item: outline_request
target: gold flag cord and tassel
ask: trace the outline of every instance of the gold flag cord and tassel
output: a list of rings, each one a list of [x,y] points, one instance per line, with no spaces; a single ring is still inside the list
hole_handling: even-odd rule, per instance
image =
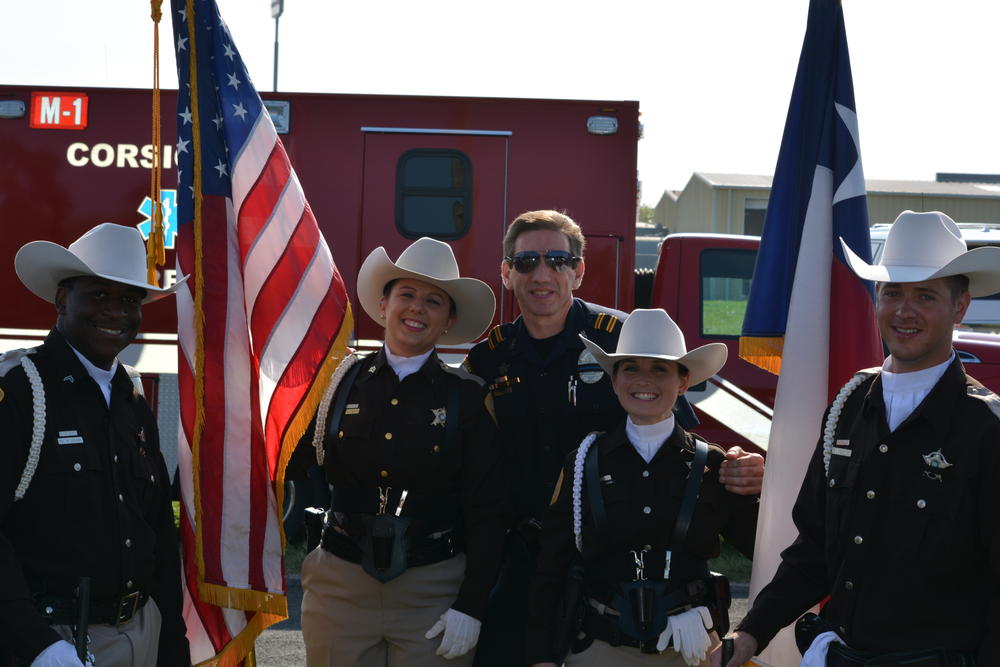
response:
[[[159,286],[158,267],[165,265],[165,254],[163,216],[163,209],[161,197],[162,149],[159,68],[159,23],[162,16],[161,8],[162,0],[150,0],[153,25],[153,72],[152,95],[152,159],[150,193],[149,197],[151,201],[150,230],[147,241],[147,281],[150,285]]]

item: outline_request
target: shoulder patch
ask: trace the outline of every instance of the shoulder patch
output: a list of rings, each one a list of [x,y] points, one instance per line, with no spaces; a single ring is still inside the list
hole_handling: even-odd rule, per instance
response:
[[[984,386],[978,384],[974,385],[971,384],[967,386],[967,394],[971,397],[983,401],[995,416],[1000,420],[1000,398],[993,392]]]
[[[461,379],[475,382],[478,386],[484,386],[484,381],[479,377],[471,373],[464,366],[454,367],[442,361],[440,363],[442,370],[458,377]]]
[[[19,366],[22,358],[35,352],[37,348],[21,348],[8,351],[0,355],[0,377],[5,377],[8,372],[14,367]]]

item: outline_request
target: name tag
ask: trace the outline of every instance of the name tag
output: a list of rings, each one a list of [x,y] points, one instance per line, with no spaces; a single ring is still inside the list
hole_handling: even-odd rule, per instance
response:
[[[83,438],[79,436],[77,431],[73,430],[69,430],[65,431],[58,431],[57,444],[61,445],[70,444],[81,444],[84,442]]]
[[[835,446],[831,450],[834,455],[849,457],[853,454],[853,450],[842,445],[849,445],[851,441],[843,439],[838,439]]]

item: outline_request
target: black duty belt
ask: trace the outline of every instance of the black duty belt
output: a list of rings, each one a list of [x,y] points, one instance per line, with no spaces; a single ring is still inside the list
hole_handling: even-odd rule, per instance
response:
[[[943,649],[932,649],[906,652],[876,653],[857,651],[838,643],[830,643],[827,655],[827,667],[974,667],[976,663],[974,655],[970,653]]]
[[[409,539],[407,551],[407,567],[433,564],[450,558],[463,551],[463,544],[454,530],[448,530],[421,537]],[[330,526],[324,531],[322,545],[325,550],[345,560],[355,563],[362,563],[362,553],[355,539]]]
[[[335,512],[340,512],[350,515],[372,515],[389,513],[399,516],[427,519],[433,519],[436,523],[451,524],[457,523],[461,507],[461,496],[457,493],[432,493],[406,490],[402,488],[384,487],[352,488],[330,485],[331,499],[330,509]]]
[[[140,590],[113,600],[92,600],[89,609],[89,623],[93,625],[121,625],[131,620],[146,603],[149,598],[148,593]],[[35,607],[47,622],[56,625],[74,625],[79,617],[77,597],[37,594],[33,596]]]

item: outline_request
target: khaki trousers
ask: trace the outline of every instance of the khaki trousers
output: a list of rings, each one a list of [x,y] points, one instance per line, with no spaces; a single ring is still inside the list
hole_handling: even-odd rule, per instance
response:
[[[106,625],[92,625],[87,629],[90,640],[88,647],[95,657],[95,664],[101,667],[155,667],[157,662],[161,621],[161,614],[154,600],[150,598],[132,619],[120,626]],[[64,639],[73,645],[75,641],[71,626],[54,624],[53,629]]]
[[[455,601],[465,570],[464,553],[434,564],[410,568],[397,578],[385,583],[379,582],[364,571],[359,564],[351,563],[317,547],[304,560],[301,571],[304,594],[302,606],[301,623],[308,667],[471,667],[474,651],[453,660],[446,660],[436,654],[443,634],[429,640],[423,636]]]
[[[566,658],[565,667],[688,667],[682,656],[671,648],[659,654],[644,654],[638,649],[624,646],[614,647],[601,640],[595,640],[588,649],[578,654],[571,654]],[[708,656],[713,648],[720,643],[715,632],[711,632],[712,647],[704,660],[700,663],[699,667],[710,667],[710,661]]]

